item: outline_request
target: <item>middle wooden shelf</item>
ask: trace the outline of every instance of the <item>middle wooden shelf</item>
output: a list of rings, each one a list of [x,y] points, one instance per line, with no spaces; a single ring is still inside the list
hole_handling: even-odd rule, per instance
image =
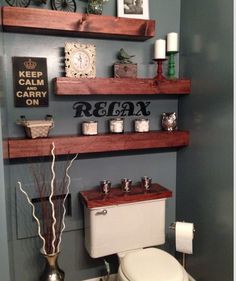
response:
[[[184,79],[178,79],[159,81],[159,82],[154,79],[146,78],[76,78],[62,77],[58,77],[54,79],[54,91],[56,95],[138,95],[147,94],[151,95],[164,94],[190,94],[190,80]]]
[[[81,154],[86,153],[107,152],[118,151],[139,150],[155,148],[174,148],[186,146],[189,144],[189,131],[181,131],[177,130],[172,132],[164,131],[152,131],[145,133],[136,133],[130,132],[119,134],[100,134],[93,136],[54,136],[46,138],[26,139],[13,138],[8,140],[9,156],[10,159],[17,158],[38,157],[51,155],[52,144],[54,141],[55,147],[55,155],[65,155],[78,153]]]

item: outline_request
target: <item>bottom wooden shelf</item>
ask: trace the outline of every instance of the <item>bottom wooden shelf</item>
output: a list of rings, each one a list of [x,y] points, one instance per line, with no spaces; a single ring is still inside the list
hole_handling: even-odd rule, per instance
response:
[[[101,134],[94,136],[57,136],[45,138],[31,139],[8,139],[9,153],[9,158],[17,158],[34,157],[47,156],[51,155],[51,150],[53,141],[55,145],[55,155],[63,155],[79,153],[88,153],[103,152],[120,151],[135,150],[155,148],[166,148],[187,146],[189,143],[189,131],[175,131],[171,132],[163,131],[151,131],[146,133],[134,133],[132,132],[120,134]]]

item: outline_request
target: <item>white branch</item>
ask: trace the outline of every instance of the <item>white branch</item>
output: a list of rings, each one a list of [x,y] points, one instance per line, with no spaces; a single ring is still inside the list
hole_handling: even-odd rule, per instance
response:
[[[35,209],[34,205],[29,198],[28,194],[24,191],[22,187],[21,182],[18,181],[19,189],[20,187],[21,192],[25,195],[28,202],[31,205],[32,209],[32,215],[35,220],[36,220],[38,227],[38,234],[42,241],[43,241],[43,245],[42,250],[44,254],[47,254],[45,249],[45,245],[46,243],[44,238],[41,234],[41,230],[40,223],[39,219],[36,217],[35,213]]]
[[[51,152],[53,159],[51,166],[52,177],[51,182],[51,192],[49,197],[49,201],[51,205],[52,213],[53,222],[52,225],[52,230],[53,238],[52,242],[53,254],[55,253],[55,242],[56,238],[55,229],[56,221],[55,212],[55,208],[54,204],[52,200],[52,198],[54,194],[54,189],[55,173],[54,169],[55,163],[55,156],[54,152],[55,146],[53,141],[52,144],[52,148]]]
[[[52,235],[53,239],[51,243],[52,248],[52,252],[51,254],[54,254],[60,250],[60,246],[61,242],[62,234],[65,228],[65,215],[66,213],[65,202],[68,196],[69,192],[69,188],[71,181],[71,179],[68,173],[68,172],[72,165],[75,159],[77,158],[78,154],[75,155],[75,156],[70,162],[66,169],[65,173],[68,180],[66,186],[66,193],[62,203],[63,208],[63,212],[61,220],[62,224],[62,226],[59,235],[58,241],[57,248],[55,247],[56,237],[56,226],[55,228],[57,221],[55,215],[55,206],[52,199],[54,194],[55,184],[55,155],[54,151],[55,149],[55,145],[53,141],[52,144],[51,154],[53,158],[51,166],[52,177],[50,187],[50,191],[49,202],[51,206],[52,214]],[[28,202],[31,205],[32,209],[32,215],[35,220],[36,220],[38,227],[38,234],[42,241],[43,241],[43,245],[42,250],[43,254],[48,254],[50,253],[47,253],[45,248],[46,244],[45,238],[42,236],[41,231],[40,222],[38,218],[36,217],[35,212],[35,207],[33,203],[31,201],[28,195],[23,189],[21,183],[22,182],[18,182],[19,187],[22,193],[25,195]]]
[[[76,158],[77,158],[78,154],[75,155],[75,156],[70,162],[67,168],[66,169],[66,175],[68,179],[67,185],[66,188],[66,194],[63,200],[63,209],[62,224],[62,228],[59,235],[59,240],[57,248],[57,252],[59,252],[60,248],[62,233],[64,231],[65,227],[65,216],[66,212],[65,203],[67,197],[69,193],[69,188],[71,181],[71,179],[68,173],[69,170],[73,163]]]

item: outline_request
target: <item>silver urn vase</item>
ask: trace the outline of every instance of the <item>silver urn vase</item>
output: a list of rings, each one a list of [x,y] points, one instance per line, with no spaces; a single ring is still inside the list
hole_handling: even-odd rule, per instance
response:
[[[57,253],[55,254],[47,255],[43,254],[44,257],[46,261],[46,264],[43,272],[41,276],[40,277],[40,281],[64,281],[65,274],[64,271],[59,268],[58,263],[58,259],[59,253]]]

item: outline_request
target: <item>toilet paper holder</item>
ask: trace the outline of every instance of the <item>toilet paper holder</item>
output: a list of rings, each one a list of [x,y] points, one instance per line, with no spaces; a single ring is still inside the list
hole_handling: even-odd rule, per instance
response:
[[[185,269],[186,267],[186,254],[184,253],[182,253],[182,265]],[[169,227],[169,229],[174,230],[175,232],[176,227],[176,223],[171,223]],[[193,236],[194,238],[195,229],[193,226]]]
[[[176,226],[176,223],[171,223],[169,227],[169,229],[175,230]],[[193,228],[193,236],[195,232],[195,228]],[[184,220],[183,222],[185,222]]]

